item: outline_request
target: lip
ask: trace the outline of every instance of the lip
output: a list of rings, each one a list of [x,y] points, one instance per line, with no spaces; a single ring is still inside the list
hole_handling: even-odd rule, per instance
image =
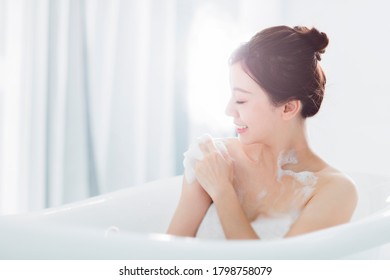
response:
[[[242,134],[246,132],[247,130],[247,128],[236,128],[236,132],[239,134]]]
[[[236,128],[236,132],[239,134],[241,134],[245,133],[248,129],[248,127],[244,125],[241,125],[235,124]]]

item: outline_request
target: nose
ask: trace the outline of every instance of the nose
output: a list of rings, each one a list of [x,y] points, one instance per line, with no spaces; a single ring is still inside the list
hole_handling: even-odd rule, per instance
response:
[[[225,109],[225,113],[227,116],[234,117],[234,118],[238,116],[238,114],[237,110],[236,110],[234,105],[235,105],[233,98],[230,98]]]

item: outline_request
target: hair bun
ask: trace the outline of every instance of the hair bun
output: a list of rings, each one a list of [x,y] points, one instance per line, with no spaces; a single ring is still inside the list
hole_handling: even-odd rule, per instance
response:
[[[327,34],[319,31],[315,28],[308,29],[307,27],[301,26],[296,26],[295,25],[294,30],[301,34],[310,44],[318,60],[321,60],[321,54],[325,52],[325,50],[329,43],[329,40]]]

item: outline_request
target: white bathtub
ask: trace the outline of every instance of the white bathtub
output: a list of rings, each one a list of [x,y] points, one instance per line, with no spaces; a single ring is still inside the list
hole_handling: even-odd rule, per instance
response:
[[[272,241],[248,241],[204,240],[192,238],[182,238],[170,236],[164,234],[178,201],[182,177],[173,177],[118,191],[60,207],[22,215],[0,217],[0,259],[357,259],[390,259],[390,177],[383,177],[365,174],[353,174],[352,177],[358,185],[360,200],[352,222],[347,224],[295,237]]]

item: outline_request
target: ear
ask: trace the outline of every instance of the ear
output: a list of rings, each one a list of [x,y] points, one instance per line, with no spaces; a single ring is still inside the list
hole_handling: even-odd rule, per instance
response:
[[[301,102],[298,100],[291,100],[289,101],[283,105],[282,106],[282,116],[284,120],[289,120],[293,118],[298,114],[300,113],[301,107]]]

